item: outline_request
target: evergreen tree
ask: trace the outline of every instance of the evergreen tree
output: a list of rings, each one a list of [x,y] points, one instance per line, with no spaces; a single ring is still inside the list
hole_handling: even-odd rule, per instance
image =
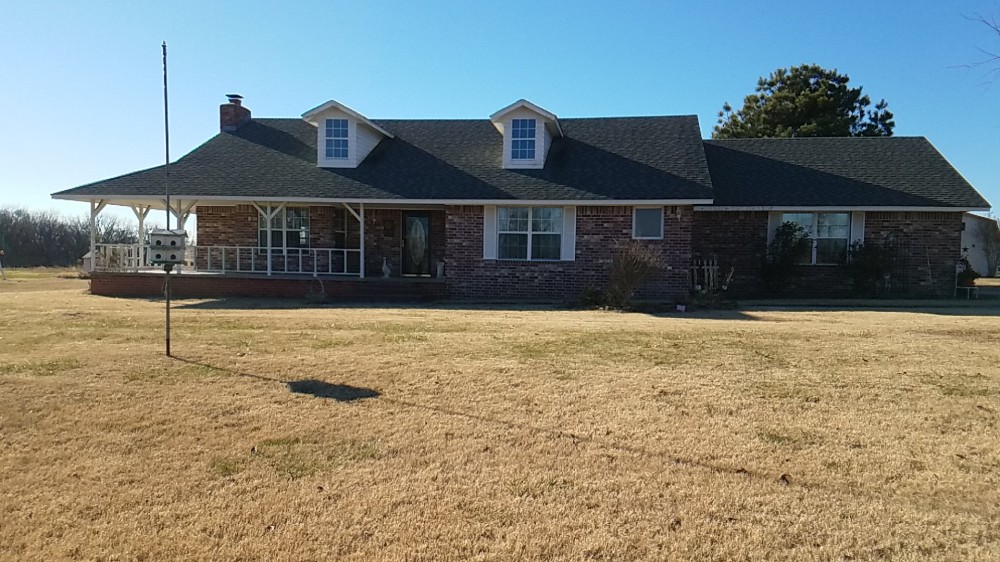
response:
[[[869,97],[863,94],[861,87],[853,88],[848,86],[849,76],[814,65],[801,65],[787,69],[778,69],[767,77],[759,79],[755,92],[745,98],[743,107],[735,111],[728,103],[724,104],[712,136],[717,139],[775,137],[833,137],[856,136],[891,136],[895,123],[884,99],[872,106]]]

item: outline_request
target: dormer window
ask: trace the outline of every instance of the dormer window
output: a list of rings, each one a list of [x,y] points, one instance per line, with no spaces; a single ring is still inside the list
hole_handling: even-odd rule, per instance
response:
[[[357,168],[383,139],[393,139],[393,134],[354,110],[333,100],[331,100],[301,115],[305,121],[316,128],[316,165],[323,168]]]
[[[348,119],[325,119],[325,149],[327,158],[347,159],[349,143],[348,138]]]
[[[492,114],[490,118],[494,126],[502,136],[502,166],[506,169],[544,169],[547,155],[555,139],[564,136],[556,115],[522,99]]]
[[[512,119],[511,131],[512,135],[511,160],[535,160],[536,129],[536,119],[522,118],[518,119]]]

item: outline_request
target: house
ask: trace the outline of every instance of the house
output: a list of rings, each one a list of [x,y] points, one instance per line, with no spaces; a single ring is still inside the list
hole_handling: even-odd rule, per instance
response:
[[[846,294],[852,287],[844,265],[852,241],[888,241],[896,250],[892,288],[901,295],[951,295],[963,214],[990,206],[925,138],[818,138],[703,141],[696,116],[564,118],[522,99],[480,120],[374,120],[333,100],[293,118],[253,118],[239,95],[220,106],[220,133],[168,167],[161,166],[55,193],[55,198],[90,202],[92,218],[108,204],[130,206],[141,222],[152,209],[167,209],[163,188],[169,180],[172,214],[180,228],[196,213],[198,245],[189,248],[191,264],[178,277],[173,290],[187,296],[257,295],[296,296],[319,290],[336,296],[375,298],[575,298],[588,286],[604,286],[617,241],[637,239],[660,250],[667,264],[640,289],[640,297],[670,300],[691,290],[691,260],[708,259],[734,274],[730,289],[740,295],[762,291],[761,268],[769,239],[783,221],[797,222],[813,235],[813,250],[803,261],[793,292],[812,296]],[[156,295],[163,284],[142,267],[141,247],[132,267],[92,273],[92,292],[110,295]]]
[[[966,213],[963,218],[963,228],[961,238],[961,244],[963,252],[967,257],[972,267],[976,272],[985,277],[995,277],[1000,276],[1000,223],[996,218],[970,213]]]

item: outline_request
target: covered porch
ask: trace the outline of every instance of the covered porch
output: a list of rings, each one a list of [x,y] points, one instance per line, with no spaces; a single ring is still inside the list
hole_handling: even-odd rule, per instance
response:
[[[217,201],[177,198],[170,202],[171,227],[185,229],[192,215],[197,216],[195,232],[189,231],[185,259],[177,273],[215,274],[220,276],[365,278],[444,279],[445,213],[444,207],[431,205],[409,206],[373,205],[360,202],[264,201]],[[151,210],[168,208],[166,201],[118,201],[108,199],[90,201],[91,249],[85,268],[92,273],[131,273],[156,272],[159,268],[149,263],[148,232],[146,225]],[[102,244],[97,240],[96,218],[109,203],[131,208],[137,219],[139,244]]]
[[[200,278],[191,282],[191,295],[208,296],[206,286],[219,295],[281,294],[324,291],[354,294],[359,291],[337,281],[391,281],[381,292],[395,293],[408,285],[432,283],[444,284],[445,212],[443,205],[396,206],[346,202],[330,203],[287,201],[206,201],[180,198],[170,201],[171,227],[184,228],[197,216],[195,231],[189,231],[184,263],[174,271],[180,275]],[[103,287],[118,294],[132,294],[131,286],[144,295],[151,291],[138,276],[162,274],[161,268],[149,263],[148,228],[150,210],[167,209],[166,201],[150,202],[90,200],[91,250],[85,264],[99,293]],[[139,244],[101,244],[96,238],[96,218],[110,204],[129,206],[137,218]],[[321,280],[322,287],[295,282],[310,278]],[[229,279],[226,283],[206,280],[210,277]],[[245,280],[274,281],[269,286]],[[112,276],[121,276],[121,283],[107,280]],[[435,288],[434,296],[443,292]]]

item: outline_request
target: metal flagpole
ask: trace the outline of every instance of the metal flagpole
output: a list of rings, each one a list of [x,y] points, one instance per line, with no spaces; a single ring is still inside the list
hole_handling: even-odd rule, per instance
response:
[[[166,230],[170,230],[171,203],[170,198],[169,175],[170,152],[169,147],[169,132],[167,82],[167,45],[165,40],[162,44],[163,70],[164,123],[165,141],[165,165],[164,169],[166,214]],[[170,340],[171,336],[170,309],[171,290],[170,284],[172,264],[164,264],[165,276],[165,348],[167,357],[171,357],[171,349]]]

